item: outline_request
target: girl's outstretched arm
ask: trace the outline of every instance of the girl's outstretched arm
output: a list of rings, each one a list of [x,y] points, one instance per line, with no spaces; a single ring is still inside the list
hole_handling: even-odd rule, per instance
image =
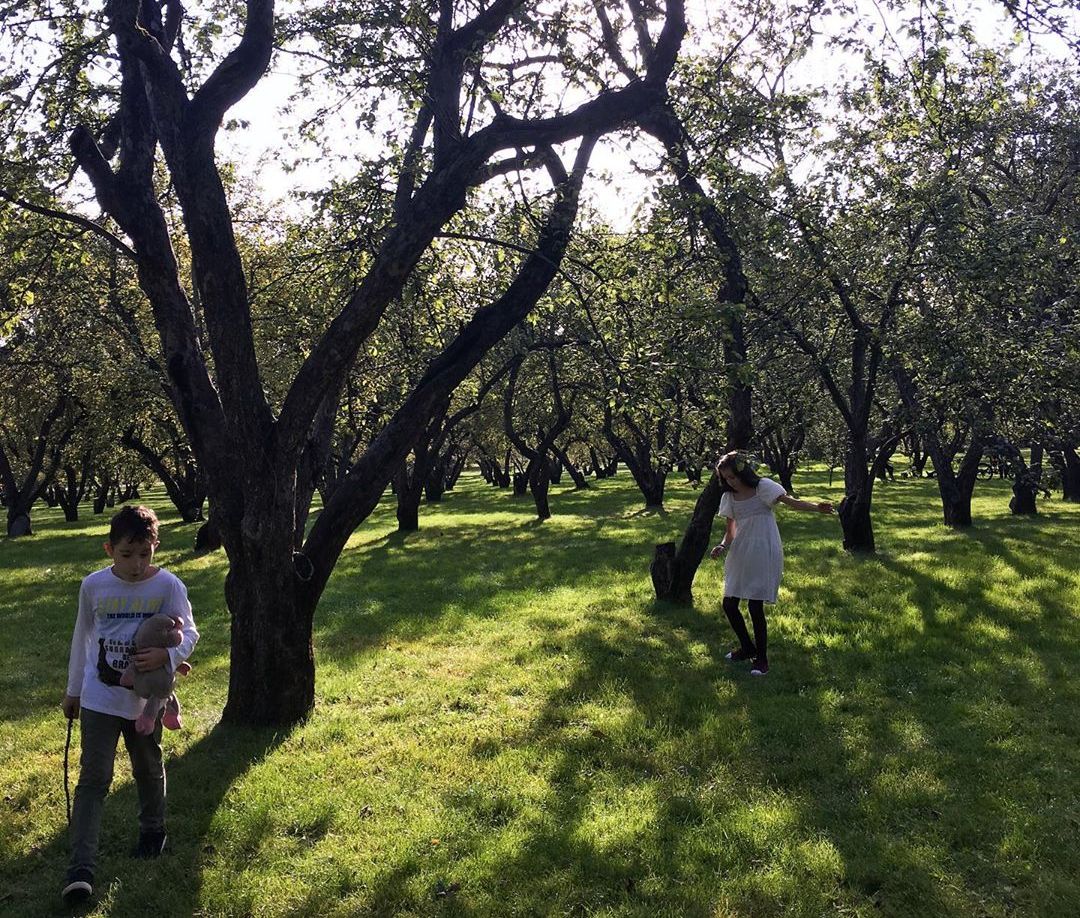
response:
[[[787,494],[777,499],[776,501],[798,510],[810,512],[817,512],[828,514],[835,512],[833,505],[829,502],[813,502],[800,500]]]
[[[734,518],[727,518],[725,535],[721,542],[712,549],[710,556],[713,560],[719,558],[727,549],[735,537],[736,531],[736,526]]]

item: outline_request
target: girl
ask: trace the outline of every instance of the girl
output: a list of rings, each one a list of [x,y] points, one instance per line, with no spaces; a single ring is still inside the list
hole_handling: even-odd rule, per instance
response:
[[[741,646],[725,655],[732,662],[753,659],[752,676],[763,676],[768,672],[767,629],[763,603],[775,603],[783,566],[783,554],[779,532],[772,508],[778,501],[799,510],[829,514],[834,511],[830,502],[811,503],[790,497],[782,486],[767,478],[759,478],[743,455],[733,451],[722,456],[715,469],[724,483],[718,515],[728,518],[724,539],[712,549],[711,556],[714,560],[726,552],[723,608]],[[750,637],[739,605],[740,599],[747,599],[754,630],[754,642]]]

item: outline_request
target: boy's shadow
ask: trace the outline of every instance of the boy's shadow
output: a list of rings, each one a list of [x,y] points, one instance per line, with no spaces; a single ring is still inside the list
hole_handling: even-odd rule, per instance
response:
[[[122,740],[119,745],[113,785],[105,805],[94,899],[75,913],[83,914],[108,901],[107,912],[113,915],[170,914],[189,915],[198,910],[203,862],[215,852],[204,842],[221,802],[235,782],[287,738],[287,733],[264,729],[217,725],[205,736],[180,755],[171,758],[165,746],[168,805],[167,825],[170,841],[160,861],[142,861],[129,858],[137,833],[138,794],[130,778],[130,768]],[[28,854],[3,866],[9,886],[0,900],[0,916],[38,916],[72,914],[61,902],[60,893],[69,853],[66,824]],[[78,731],[72,737],[70,782],[73,796],[77,779]]]

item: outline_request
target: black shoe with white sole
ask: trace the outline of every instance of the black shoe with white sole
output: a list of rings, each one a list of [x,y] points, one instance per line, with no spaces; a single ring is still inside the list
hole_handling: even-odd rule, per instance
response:
[[[91,871],[85,868],[78,868],[68,872],[65,885],[62,890],[61,895],[64,904],[69,907],[77,906],[89,900],[93,894],[93,875]]]

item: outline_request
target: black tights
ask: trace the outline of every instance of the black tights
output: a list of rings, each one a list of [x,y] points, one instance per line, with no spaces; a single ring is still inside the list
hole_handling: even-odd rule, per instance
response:
[[[745,620],[739,608],[740,599],[736,597],[723,597],[723,609],[732,627],[740,642],[741,648],[745,653],[752,655],[758,660],[767,661],[767,625],[764,612],[764,602],[760,600],[747,600],[754,631],[754,641],[750,637]]]

